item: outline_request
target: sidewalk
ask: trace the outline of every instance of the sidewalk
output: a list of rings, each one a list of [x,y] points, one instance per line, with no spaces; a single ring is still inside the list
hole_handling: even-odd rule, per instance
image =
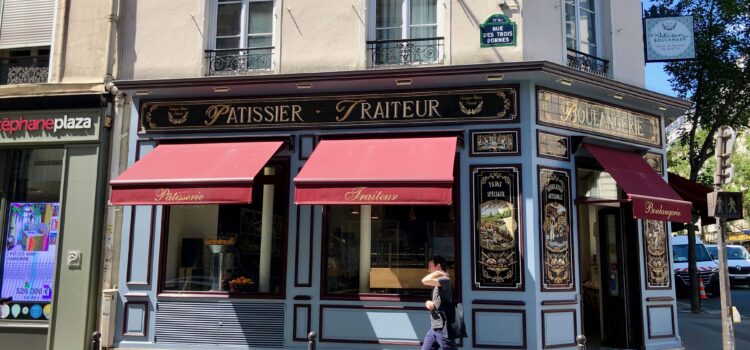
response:
[[[707,309],[701,314],[695,314],[691,313],[689,304],[679,301],[677,304],[679,310],[678,315],[679,332],[682,339],[683,346],[687,350],[722,350],[722,334],[721,325],[719,317],[719,310]],[[744,314],[742,322],[734,325],[736,343],[735,344],[735,349],[750,349],[750,320]]]

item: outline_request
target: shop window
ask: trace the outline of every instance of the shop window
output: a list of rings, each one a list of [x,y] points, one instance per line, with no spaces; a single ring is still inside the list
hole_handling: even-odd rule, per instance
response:
[[[452,206],[370,206],[370,234],[361,232],[360,221],[361,213],[367,213],[361,206],[328,206],[327,211],[324,286],[326,293],[330,295],[385,294],[405,296],[428,296],[432,288],[422,285],[421,280],[428,272],[427,268],[428,260],[435,255],[444,256],[448,261],[448,270],[454,284],[456,267],[456,224]],[[369,240],[362,242],[362,238],[369,235]]]
[[[599,34],[600,30],[599,19],[599,0],[565,0],[565,21],[566,43],[568,54],[568,65],[574,68],[586,71],[593,74],[605,76],[608,74],[608,68],[609,62],[601,58],[601,54]]]
[[[376,9],[371,16],[371,31],[370,36],[373,40],[368,42],[368,49],[372,65],[396,64],[435,63],[440,61],[443,42],[443,38],[439,37],[438,15],[439,7],[436,0],[371,0],[370,7]]]
[[[50,319],[55,266],[61,214],[60,209],[62,169],[64,154],[64,149],[26,149],[6,152],[8,173],[3,174],[8,180],[3,202],[6,209],[4,213],[4,239],[0,244],[3,249],[2,259],[3,265],[0,298],[11,298],[11,303],[0,307],[0,319],[46,320]]]
[[[163,266],[162,291],[166,293],[192,293],[225,294],[236,296],[264,294],[279,295],[283,293],[286,226],[288,207],[288,164],[267,166],[254,180],[251,204],[201,205],[173,205],[168,208],[167,235],[163,241],[166,245]],[[268,221],[264,224],[264,212]]]
[[[274,1],[264,0],[214,0],[214,11],[212,49],[206,51],[209,62],[209,74],[234,73],[271,69],[273,46],[273,18]]]

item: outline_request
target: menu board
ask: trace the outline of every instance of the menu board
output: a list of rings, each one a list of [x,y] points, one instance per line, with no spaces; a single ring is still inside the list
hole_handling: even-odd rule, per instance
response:
[[[49,319],[51,308],[49,304],[52,298],[56,249],[60,224],[60,203],[10,203],[8,217],[8,227],[5,239],[4,261],[2,277],[2,298],[12,298],[11,302],[7,305],[0,307],[0,318],[7,319]]]

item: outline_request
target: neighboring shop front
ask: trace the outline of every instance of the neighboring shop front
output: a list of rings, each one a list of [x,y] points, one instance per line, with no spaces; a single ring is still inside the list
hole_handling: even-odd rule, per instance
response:
[[[103,125],[103,95],[81,95],[52,97],[16,98],[0,101],[0,221],[2,228],[0,282],[2,289],[0,297],[11,300],[0,308],[0,342],[4,348],[45,349],[50,344],[66,344],[64,340],[47,339],[53,328],[72,330],[88,337],[92,328],[97,297],[98,254],[101,234],[106,176],[102,167],[108,161],[107,132]]]
[[[582,333],[611,346],[669,347],[678,345],[666,221],[683,219],[690,206],[675,195],[663,179],[664,160],[663,127],[666,117],[682,113],[684,102],[599,78],[580,92],[558,82],[562,76],[590,80],[589,76],[554,64],[520,65],[509,64],[371,72],[366,76],[344,73],[244,77],[118,82],[119,89],[135,95],[128,169],[112,182],[111,204],[124,207],[120,286],[114,347],[160,349],[235,346],[255,348],[305,348],[308,331],[319,332],[319,348],[408,348],[418,346],[430,323],[424,305],[431,291],[420,283],[432,255],[445,256],[457,299],[463,302],[469,335],[462,343],[465,348],[575,348],[575,337]],[[610,101],[612,92],[627,96],[621,107]],[[624,334],[603,334],[609,328],[628,329]],[[602,314],[623,313],[623,317],[606,321]]]

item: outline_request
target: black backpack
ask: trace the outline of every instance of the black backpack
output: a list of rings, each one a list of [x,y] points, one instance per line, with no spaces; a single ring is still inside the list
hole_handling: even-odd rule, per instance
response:
[[[448,338],[453,339],[464,338],[468,337],[464,321],[464,311],[463,304],[459,302],[455,303],[452,303],[447,307],[445,312],[445,316]]]

